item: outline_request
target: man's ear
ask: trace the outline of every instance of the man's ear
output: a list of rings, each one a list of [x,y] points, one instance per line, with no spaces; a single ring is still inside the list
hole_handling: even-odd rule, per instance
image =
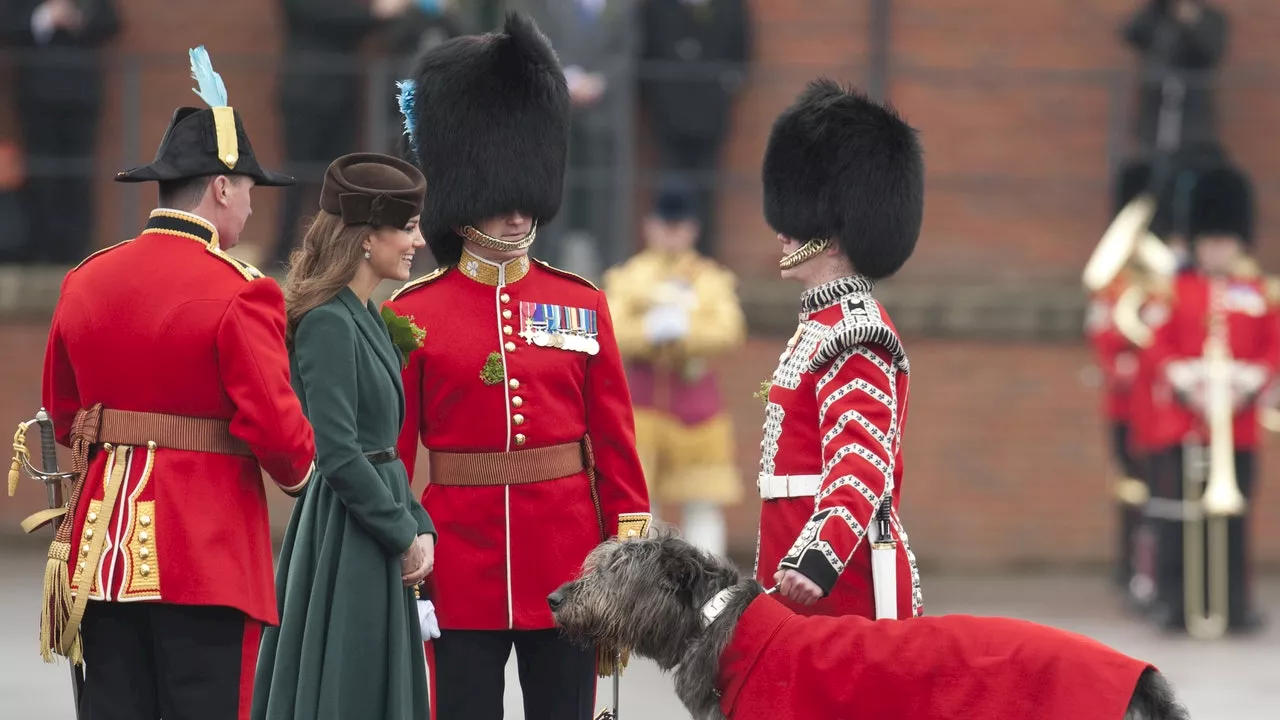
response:
[[[217,175],[212,182],[212,192],[215,203],[221,206],[225,206],[229,203],[232,183],[231,178],[225,175]]]

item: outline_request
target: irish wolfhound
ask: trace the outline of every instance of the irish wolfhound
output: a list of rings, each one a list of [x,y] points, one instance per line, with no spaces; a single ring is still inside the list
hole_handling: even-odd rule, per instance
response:
[[[873,621],[856,616],[807,617],[794,614],[730,564],[683,541],[667,528],[657,528],[650,538],[601,544],[586,560],[579,578],[560,587],[547,598],[558,624],[569,637],[582,645],[626,648],[674,673],[677,695],[696,720],[806,720],[865,717],[883,720],[931,720],[981,718],[985,720],[1187,720],[1165,678],[1153,667],[1080,635],[1020,620],[959,615],[914,618],[900,621]]]

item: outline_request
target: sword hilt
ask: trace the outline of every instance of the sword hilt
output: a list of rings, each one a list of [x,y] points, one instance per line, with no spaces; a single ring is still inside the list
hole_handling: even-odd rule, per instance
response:
[[[35,420],[40,425],[41,433],[41,444],[43,469],[48,473],[58,473],[55,429],[52,420],[43,407],[36,413]]]

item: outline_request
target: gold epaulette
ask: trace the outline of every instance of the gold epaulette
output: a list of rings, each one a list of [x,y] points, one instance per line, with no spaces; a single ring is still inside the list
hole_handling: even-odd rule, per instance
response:
[[[252,281],[266,277],[265,274],[252,265],[228,254],[219,247],[215,245],[207,245],[206,250],[215,257],[229,264],[235,269],[248,281]]]
[[[1261,277],[1261,268],[1257,260],[1250,256],[1246,255],[1239,258],[1232,270],[1232,275],[1238,278],[1245,279],[1251,279]]]
[[[444,275],[451,266],[442,266],[428,274],[408,282],[400,288],[393,292],[389,299],[390,301],[394,301],[404,294],[410,291],[427,285],[444,276]]]
[[[85,258],[72,269],[72,273],[93,259],[112,250],[120,248],[133,240],[134,239],[129,239],[102,249],[92,253]]]
[[[1269,302],[1276,305],[1280,305],[1280,277],[1272,275],[1267,275],[1263,277],[1264,290],[1265,296]]]
[[[566,270],[555,267],[544,261],[536,259],[532,259],[539,265],[551,272],[566,278],[574,280],[591,288],[598,291],[600,288],[586,278]]]

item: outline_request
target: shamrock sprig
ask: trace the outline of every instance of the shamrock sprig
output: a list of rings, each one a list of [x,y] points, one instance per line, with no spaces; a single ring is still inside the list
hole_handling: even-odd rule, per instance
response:
[[[384,306],[381,310],[381,316],[388,329],[390,337],[400,356],[402,369],[408,365],[409,357],[412,352],[422,347],[427,332],[413,322],[412,316],[403,316],[396,313],[389,307]]]

